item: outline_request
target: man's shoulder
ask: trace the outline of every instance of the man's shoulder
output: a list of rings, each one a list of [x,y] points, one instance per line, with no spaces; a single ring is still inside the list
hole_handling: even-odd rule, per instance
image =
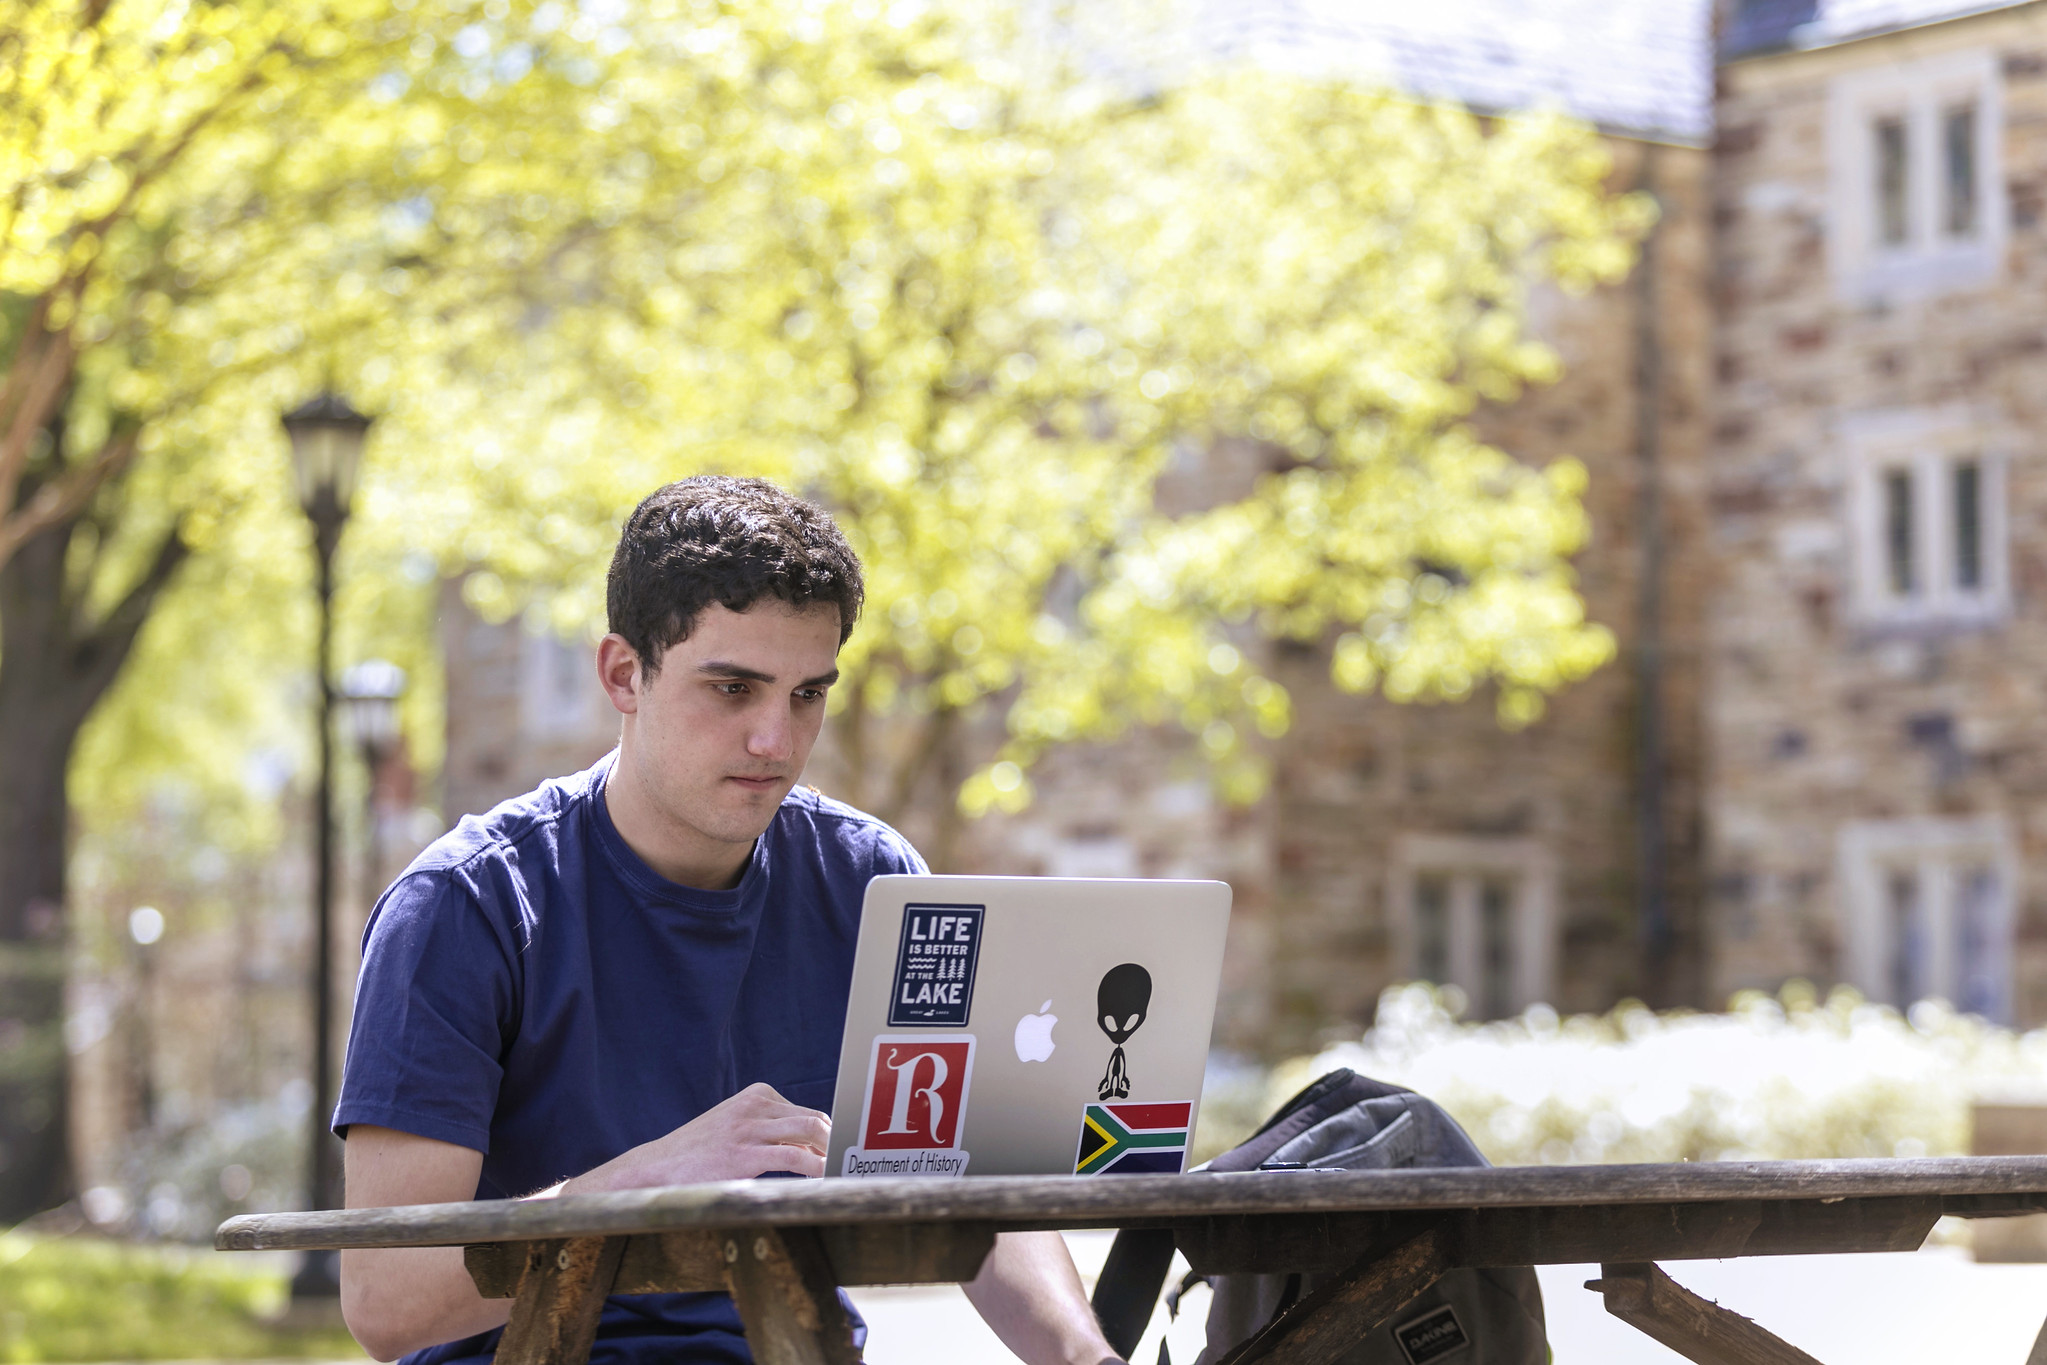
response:
[[[909,840],[882,819],[821,793],[816,787],[799,785],[788,794],[777,814],[775,825],[784,839],[813,843],[821,849],[833,849],[861,864],[870,875],[893,872],[928,872],[928,868]]]
[[[460,876],[479,867],[517,857],[520,849],[535,840],[552,837],[598,787],[606,760],[586,771],[548,780],[529,792],[507,799],[482,814],[463,814],[454,826],[426,847],[413,861],[405,875],[432,874]]]

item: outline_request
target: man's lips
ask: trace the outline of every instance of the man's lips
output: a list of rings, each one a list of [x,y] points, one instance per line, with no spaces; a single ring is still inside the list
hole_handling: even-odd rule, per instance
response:
[[[783,783],[784,779],[776,775],[756,776],[730,775],[728,779],[748,791],[767,791]]]

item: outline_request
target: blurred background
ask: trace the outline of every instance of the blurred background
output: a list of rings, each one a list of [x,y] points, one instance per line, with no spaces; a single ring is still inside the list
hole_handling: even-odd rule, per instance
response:
[[[2047,330],[2047,11],[2035,0],[1477,0],[1095,5],[673,0],[0,0],[0,1226],[0,1357],[24,1361],[347,1352],[314,1266],[197,1253],[224,1216],[335,1201],[336,1144],[324,1137],[362,924],[378,892],[453,821],[595,760],[618,733],[590,663],[617,524],[659,482],[708,470],[769,476],[831,506],[870,571],[868,604],[807,781],[899,824],[940,871],[1226,878],[1237,900],[1200,1139],[1212,1154],[1327,1065],[1348,1064],[1444,1100],[1496,1161],[1571,1162],[2047,1150],[2047,637]],[[2014,1222],[1980,1259],[2047,1257],[2047,1235]]]

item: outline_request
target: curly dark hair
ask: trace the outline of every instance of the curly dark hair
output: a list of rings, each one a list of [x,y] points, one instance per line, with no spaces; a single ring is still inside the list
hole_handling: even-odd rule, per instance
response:
[[[666,485],[645,498],[626,519],[607,577],[608,628],[633,646],[645,674],[652,677],[668,647],[688,638],[702,610],[714,602],[738,613],[769,596],[794,606],[828,602],[839,607],[842,645],[853,630],[864,601],[863,569],[829,513],[761,479],[701,474]]]

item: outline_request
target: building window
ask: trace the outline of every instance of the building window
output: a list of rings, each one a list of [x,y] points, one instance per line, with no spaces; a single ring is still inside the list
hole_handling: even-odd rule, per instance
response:
[[[1981,481],[1982,463],[1980,458],[1955,459],[1951,467],[1953,490],[1950,504],[1954,534],[1953,582],[1956,589],[1965,593],[1978,591],[1983,587],[1981,532]]]
[[[1855,613],[1864,624],[1977,623],[2001,619],[2010,608],[2003,496],[2005,460],[1999,452],[2004,438],[1969,409],[1942,409],[1864,414],[1843,424],[1849,467],[1849,510],[1855,556]]]
[[[1894,468],[1886,471],[1883,477],[1885,493],[1885,530],[1888,586],[1891,595],[1900,598],[1910,597],[1916,590],[1918,584],[1913,571],[1914,539],[1912,517],[1914,501],[1912,470]]]
[[[2011,1019],[2013,928],[2017,867],[2009,831],[2001,818],[1938,818],[1850,823],[1840,836],[1840,872],[1845,894],[1847,976],[1871,997],[1902,1007],[1936,996],[1964,1011],[2005,1023]]]
[[[521,633],[522,719],[527,733],[540,738],[583,737],[604,721],[599,705],[602,693],[596,674],[592,647],[581,641],[565,640],[543,625],[528,623]]]
[[[1831,191],[1829,252],[1841,292],[1855,300],[1929,294],[1986,283],[1999,272],[2006,219],[2001,164],[2001,92],[1995,55],[1983,50],[1850,73],[1838,79],[1830,90],[1829,155]]]
[[[1978,106],[1972,101],[1946,108],[1941,117],[1942,166],[1944,171],[1943,232],[1950,239],[1966,239],[1974,236],[1979,221],[1980,197],[1975,169],[1979,136]]]
[[[1874,125],[1877,147],[1877,203],[1879,240],[1886,246],[1903,246],[1909,239],[1909,208],[1907,190],[1907,146],[1905,121],[1897,116],[1877,119]]]
[[[1409,834],[1396,841],[1389,892],[1399,970],[1408,977],[1456,987],[1465,994],[1472,1015],[1484,1018],[1508,1017],[1549,996],[1552,990],[1554,873],[1546,850],[1535,840]]]

